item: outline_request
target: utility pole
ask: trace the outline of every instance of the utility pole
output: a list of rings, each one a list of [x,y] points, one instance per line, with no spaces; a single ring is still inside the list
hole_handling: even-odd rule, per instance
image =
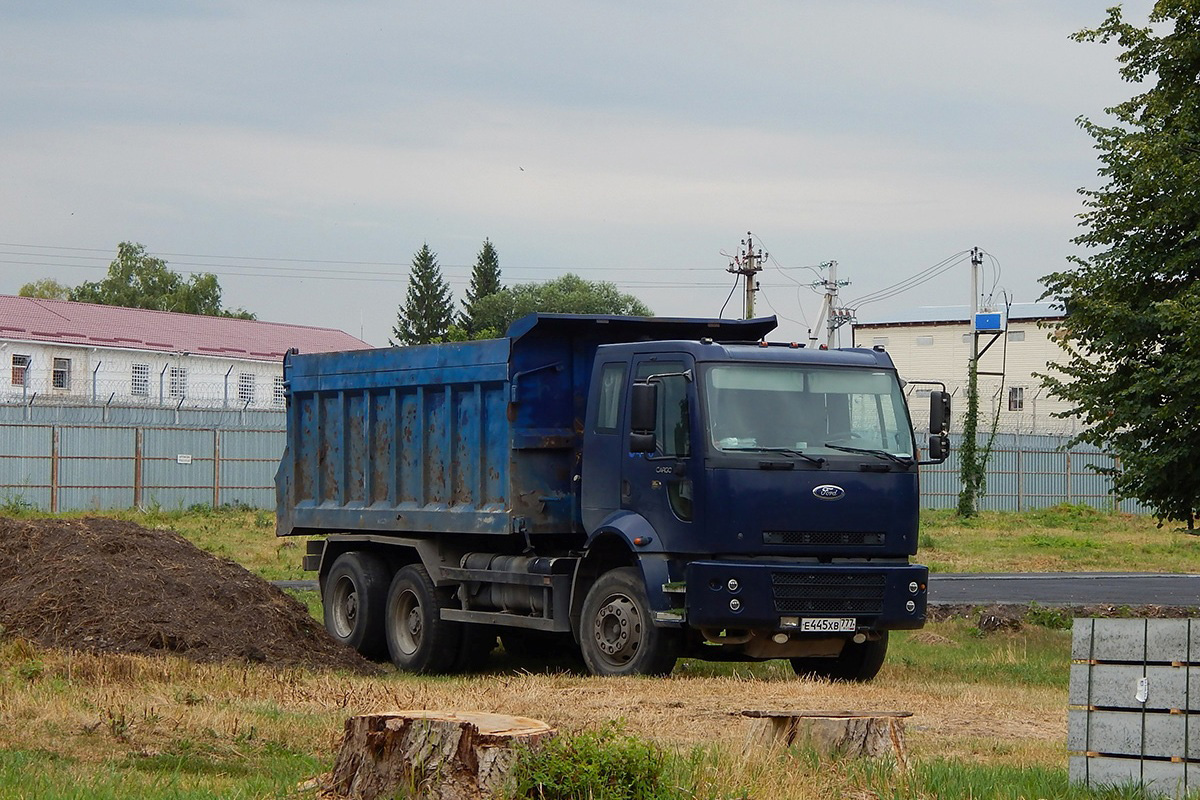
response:
[[[828,278],[810,284],[814,288],[824,289],[824,298],[815,326],[809,330],[809,347],[816,347],[819,334],[813,331],[819,331],[824,324],[826,331],[826,347],[833,348],[836,331],[843,325],[854,320],[854,314],[852,310],[838,305],[838,293],[840,288],[851,283],[847,280],[837,280],[837,261],[828,261],[820,266],[828,271]]]
[[[974,246],[971,251],[971,287],[972,299],[970,309],[970,323],[972,335],[972,361],[977,363],[979,355],[979,338],[976,334],[976,322],[979,311],[979,275],[983,260],[983,254],[980,248]]]
[[[957,514],[961,517],[972,517],[976,512],[977,499],[984,487],[984,475],[985,463],[981,463],[977,448],[978,412],[978,386],[979,334],[977,328],[977,317],[979,309],[979,274],[983,261],[982,251],[976,247],[971,250],[971,298],[969,323],[972,346],[968,372],[967,403],[960,453],[960,476],[962,487],[958,498]]]
[[[730,274],[738,274],[744,277],[745,281],[744,296],[744,311],[743,318],[749,319],[754,317],[754,296],[758,289],[758,283],[755,277],[757,273],[763,271],[762,263],[769,255],[762,252],[761,247],[756,253],[752,239],[752,234],[748,231],[746,239],[741,242],[742,248],[738,256],[734,257],[727,270]]]

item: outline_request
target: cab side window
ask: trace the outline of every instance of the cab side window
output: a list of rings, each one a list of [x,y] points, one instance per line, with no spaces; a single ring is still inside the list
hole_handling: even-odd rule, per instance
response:
[[[605,363],[601,370],[599,399],[595,427],[596,432],[603,433],[616,433],[620,423],[620,411],[625,379],[626,364],[622,363]]]

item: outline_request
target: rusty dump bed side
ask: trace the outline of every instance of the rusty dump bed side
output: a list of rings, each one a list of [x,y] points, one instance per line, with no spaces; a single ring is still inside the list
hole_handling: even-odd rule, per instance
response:
[[[288,355],[284,365],[287,399],[287,446],[277,474],[278,535],[344,532],[507,534],[519,526],[532,534],[580,531],[577,476],[588,388],[595,348],[606,343],[668,339],[757,339],[774,327],[774,318],[743,321],[639,318],[535,314],[515,322],[504,339],[305,355]]]

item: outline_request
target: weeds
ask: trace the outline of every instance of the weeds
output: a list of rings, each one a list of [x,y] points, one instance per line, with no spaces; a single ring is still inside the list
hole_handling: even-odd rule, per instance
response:
[[[32,502],[26,500],[23,495],[19,494],[4,495],[0,500],[0,514],[12,516],[21,516],[38,510]]]
[[[552,738],[539,747],[522,749],[510,777],[509,798],[535,798],[539,800],[574,800],[581,797],[590,800],[672,800],[686,796],[668,778],[668,755],[654,744],[627,734],[620,724],[612,723],[598,730]]]

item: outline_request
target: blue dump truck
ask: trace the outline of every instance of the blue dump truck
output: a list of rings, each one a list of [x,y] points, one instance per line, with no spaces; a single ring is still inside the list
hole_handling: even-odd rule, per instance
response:
[[[889,630],[921,628],[925,619],[927,568],[909,562],[918,547],[918,463],[936,463],[947,456],[948,394],[931,390],[929,461],[919,462],[902,383],[884,349],[822,349],[765,341],[776,319],[726,320],[535,314],[514,322],[504,339],[286,357],[287,445],[277,477],[278,535],[323,535],[309,541],[304,568],[318,572],[327,630],[341,642],[412,672],[456,671],[477,666],[500,641],[507,650],[579,654],[592,674],[666,674],[680,657],[740,661],[789,659],[797,674],[869,681],[884,662]]]

